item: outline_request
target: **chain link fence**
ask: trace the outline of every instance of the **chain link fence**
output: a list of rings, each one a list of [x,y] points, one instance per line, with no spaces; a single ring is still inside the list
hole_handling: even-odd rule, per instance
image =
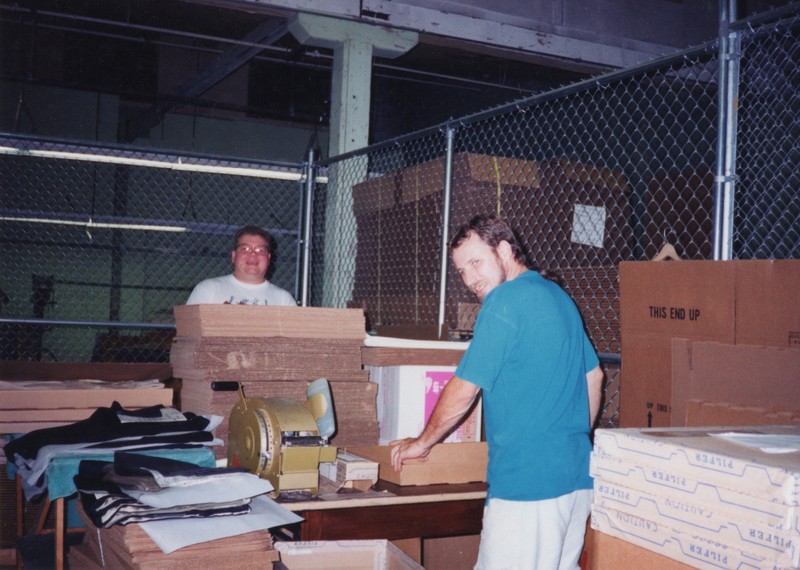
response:
[[[448,263],[442,230],[452,231],[477,213],[496,213],[508,220],[518,233],[533,265],[554,271],[581,310],[588,331],[603,361],[608,377],[601,425],[612,426],[617,422],[620,363],[618,267],[619,261],[651,259],[671,244],[682,259],[713,258],[718,129],[720,119],[719,48],[716,42],[639,67],[586,81],[320,163],[330,175],[315,197],[312,304],[364,307],[372,330],[440,335],[443,326],[449,338],[469,336],[479,306]],[[782,13],[776,22],[743,22],[736,33],[741,46],[741,104],[733,250],[735,258],[796,258],[800,252],[798,157],[800,150],[800,105],[798,101],[798,15]]]
[[[449,266],[443,242],[454,228],[478,212],[496,212],[508,219],[519,233],[534,265],[555,271],[579,307],[609,375],[602,424],[614,425],[620,376],[618,262],[653,258],[668,243],[685,259],[711,259],[715,250],[715,208],[719,206],[718,126],[728,118],[720,103],[720,47],[716,41],[636,68],[605,75],[311,165],[283,165],[138,151],[129,148],[87,147],[5,136],[0,139],[0,291],[0,341],[4,359],[83,361],[165,361],[172,332],[172,306],[184,302],[196,281],[230,271],[230,239],[236,228],[249,222],[264,226],[277,238],[277,255],[271,280],[314,306],[365,308],[370,329],[439,334],[444,326],[450,337],[469,336],[478,306]],[[732,248],[732,258],[797,258],[800,251],[800,197],[797,165],[800,161],[799,17],[797,5],[732,25],[738,73]],[[310,243],[302,241],[304,173],[311,166],[307,227]],[[299,256],[303,248],[311,249],[310,259]]]
[[[7,136],[0,138],[0,185],[3,195],[0,211],[0,300],[2,304],[0,339],[3,360],[27,360],[152,362],[167,361],[174,330],[172,306],[184,303],[194,285],[204,278],[229,273],[233,233],[242,225],[253,223],[268,229],[277,242],[271,280],[290,291],[297,291],[300,206],[302,195],[300,168],[260,163],[243,163],[208,158],[62,144]]]
[[[734,212],[733,256],[742,259],[785,258],[800,259],[800,145],[800,20],[800,7],[796,4],[776,14],[783,17],[774,22],[757,20],[738,24],[734,29],[741,38],[738,129],[737,184]]]

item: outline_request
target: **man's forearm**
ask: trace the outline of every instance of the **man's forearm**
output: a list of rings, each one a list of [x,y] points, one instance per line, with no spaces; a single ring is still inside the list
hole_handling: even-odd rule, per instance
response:
[[[454,376],[446,385],[422,433],[418,439],[420,444],[428,449],[438,442],[459,423],[469,410],[480,390],[476,385]]]
[[[586,375],[587,383],[587,387],[589,403],[590,427],[594,427],[595,422],[598,414],[602,398],[602,386],[604,378],[604,374],[602,369],[599,365]]]

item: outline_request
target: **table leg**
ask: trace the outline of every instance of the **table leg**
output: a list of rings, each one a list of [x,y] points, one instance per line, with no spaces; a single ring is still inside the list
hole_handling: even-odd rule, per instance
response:
[[[65,503],[64,498],[59,498],[55,500],[56,507],[55,512],[55,566],[56,570],[63,570],[64,568],[65,525]]]
[[[24,534],[24,504],[23,493],[20,476],[17,473],[16,478],[16,514],[17,536],[18,541]],[[15,563],[17,570],[23,570],[22,558],[16,544],[15,546],[14,552],[15,554]]]

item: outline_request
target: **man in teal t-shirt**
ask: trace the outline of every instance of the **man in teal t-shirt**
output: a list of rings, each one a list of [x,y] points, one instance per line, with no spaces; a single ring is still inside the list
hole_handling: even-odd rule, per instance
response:
[[[477,216],[458,230],[451,241],[451,257],[465,285],[479,297],[483,304],[476,322],[474,337],[420,436],[392,442],[393,467],[401,471],[403,460],[423,456],[462,419],[482,390],[489,458],[487,481],[489,485],[477,569],[502,568],[577,569],[590,507],[592,482],[589,474],[590,432],[599,408],[603,375],[597,356],[584,331],[581,317],[573,301],[559,286],[526,266],[524,254],[513,232],[505,222],[493,216]]]

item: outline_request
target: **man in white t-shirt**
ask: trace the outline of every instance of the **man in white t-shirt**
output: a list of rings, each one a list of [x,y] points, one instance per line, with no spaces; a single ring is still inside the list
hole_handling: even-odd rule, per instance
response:
[[[233,268],[233,274],[203,280],[195,286],[186,303],[187,305],[198,304],[239,304],[281,306],[298,306],[291,293],[266,281],[266,275],[270,264],[273,241],[271,235],[260,227],[250,225],[239,228],[234,237],[234,247],[231,253]]]

